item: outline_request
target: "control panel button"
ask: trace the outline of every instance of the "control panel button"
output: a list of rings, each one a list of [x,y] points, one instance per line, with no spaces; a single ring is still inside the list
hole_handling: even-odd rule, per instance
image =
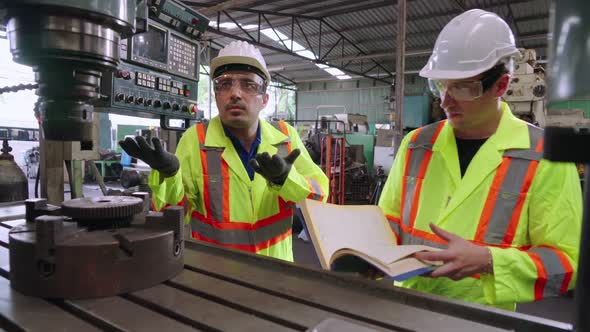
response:
[[[129,71],[125,70],[117,70],[116,75],[117,78],[122,78],[126,80],[130,80],[132,75],[131,74]]]
[[[147,99],[146,101],[145,99],[144,105],[146,106],[150,106],[152,105],[152,101],[151,99]]]
[[[153,101],[153,106],[156,108],[158,108],[162,106],[162,104],[160,100],[157,99]]]
[[[142,97],[138,97],[140,98],[137,98],[135,102],[136,102],[136,104],[140,105],[144,103],[144,98]]]
[[[115,100],[121,102],[125,100],[125,94],[121,93],[120,93],[115,96]]]
[[[180,106],[178,104],[174,103],[172,106],[172,108],[174,111],[178,111],[180,110]]]
[[[183,105],[181,108],[181,111],[184,113],[188,113],[189,108],[188,107],[187,105]]]
[[[163,108],[166,109],[170,109],[171,107],[171,106],[170,102],[165,101],[163,104]]]
[[[189,113],[192,115],[196,114],[198,110],[196,105],[194,104],[190,104],[189,107]]]
[[[127,95],[126,102],[129,103],[133,103],[135,99],[136,98],[132,95],[128,96]]]

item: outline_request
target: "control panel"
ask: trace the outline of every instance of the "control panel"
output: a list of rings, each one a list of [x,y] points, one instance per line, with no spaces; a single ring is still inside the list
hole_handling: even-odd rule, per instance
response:
[[[182,119],[195,119],[199,117],[197,106],[197,82],[175,75],[167,74],[148,69],[134,64],[122,63],[116,72],[111,73],[112,79],[103,79],[101,89],[105,98],[95,106],[109,108],[109,112],[132,116],[140,116],[157,118],[162,115]]]
[[[145,31],[120,41],[121,62],[116,71],[103,73],[100,90],[101,98],[95,105],[95,111],[110,112],[131,116],[160,118],[162,124],[171,122],[168,120],[183,119],[185,124],[203,117],[202,112],[197,111],[197,89],[199,78],[199,58],[201,51],[200,36],[206,29],[210,20],[177,0],[147,0],[149,18],[147,19]]]
[[[151,18],[161,23],[171,27],[176,31],[194,38],[199,38],[201,34],[205,32],[209,23],[209,19],[192,9],[174,0],[151,0],[149,3],[149,14]]]

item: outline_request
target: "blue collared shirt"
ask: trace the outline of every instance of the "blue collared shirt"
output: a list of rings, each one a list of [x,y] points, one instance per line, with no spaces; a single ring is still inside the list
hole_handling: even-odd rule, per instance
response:
[[[237,152],[239,157],[243,164],[248,174],[251,181],[254,179],[254,171],[249,164],[249,160],[254,159],[257,153],[258,148],[261,142],[260,122],[259,122],[256,135],[256,138],[253,142],[249,152],[246,151],[239,139],[229,132],[225,126],[223,126],[224,131],[226,136],[230,139]]]

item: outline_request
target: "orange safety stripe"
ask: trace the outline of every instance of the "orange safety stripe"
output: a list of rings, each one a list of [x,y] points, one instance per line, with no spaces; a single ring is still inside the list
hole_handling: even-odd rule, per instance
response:
[[[403,217],[403,212],[405,208],[406,193],[407,187],[407,180],[409,172],[411,159],[412,157],[412,149],[407,149],[407,151],[404,168],[404,174],[402,180],[401,197],[400,212]],[[419,134],[423,127],[417,129],[413,135],[410,140],[410,142],[414,142],[417,138]]]
[[[206,242],[218,245],[223,247],[235,249],[255,253],[265,249],[282,241],[292,235],[292,230],[290,229],[282,234],[277,236],[274,238],[261,244],[253,245],[226,244],[213,239],[207,238],[194,231],[191,232],[193,238]]]
[[[425,231],[412,228],[402,223],[400,219],[396,217],[390,215],[386,215],[386,217],[389,221],[393,223],[398,224],[403,234],[400,234],[403,241],[401,244],[407,244],[408,241],[404,238],[407,236],[418,238],[424,240],[446,245],[447,241],[444,240],[437,236],[436,234]],[[529,245],[516,247],[504,244],[491,244],[473,240],[468,241],[480,246],[485,246],[501,248],[513,248],[517,249],[521,251],[525,251],[533,247]]]
[[[192,217],[197,219],[201,222],[208,224],[218,229],[227,230],[255,230],[269,225],[279,221],[287,217],[291,217],[293,213],[293,209],[283,209],[278,213],[265,218],[261,219],[254,223],[241,222],[231,221],[223,222],[217,221],[200,213],[196,211],[192,211]]]
[[[310,194],[306,198],[317,200],[323,200],[324,196],[324,194],[323,190],[319,184],[314,179],[306,178],[307,181],[309,185],[310,190]]]
[[[285,122],[281,120],[282,121],[278,121],[278,123],[280,127],[283,134],[289,137],[288,127],[287,127]],[[286,143],[287,147],[287,152],[290,153],[292,148],[291,146],[291,142],[289,141]]]
[[[197,211],[191,211],[191,225],[193,238],[226,247],[252,252],[256,252],[278,243],[291,235],[291,226],[293,211],[291,202],[285,202],[282,198],[278,197],[279,212],[275,214],[252,223],[231,221],[230,208],[230,184],[229,167],[226,161],[217,153],[213,156],[204,146],[206,134],[206,125],[198,124],[196,128],[200,146],[202,172],[204,176],[203,187],[203,199],[206,213],[202,214]],[[217,199],[221,199],[221,204],[212,204],[210,190],[214,189],[208,181],[209,172],[214,170],[208,169],[208,165],[213,168],[219,167],[215,175],[220,175],[223,180],[215,192],[223,191]],[[283,122],[280,129],[288,136],[287,127]],[[290,143],[283,146],[290,152]],[[207,154],[210,157],[208,161]],[[217,167],[217,158],[219,163]]]
[[[526,197],[526,195],[520,195],[515,209],[512,215],[507,229],[504,238],[503,243],[512,244],[514,239]],[[539,161],[531,161],[529,165],[521,191],[521,193],[527,193],[531,185],[539,163]],[[542,152],[543,148],[544,140],[542,137],[537,144],[534,152]]]
[[[534,289],[534,300],[537,301],[542,299],[545,286],[547,282],[547,274],[544,266],[541,259],[538,254],[531,252],[526,252],[532,260],[537,270],[538,277],[535,282]]]
[[[497,170],[491,186],[489,192],[488,196],[485,203],[475,235],[474,240],[480,242],[484,242],[485,234],[494,209],[495,204],[503,182],[510,165],[512,158],[510,157],[503,157],[503,160],[500,166]]]
[[[222,167],[221,167],[223,182],[223,200],[222,204],[223,216],[223,221],[226,222],[230,220],[230,192],[229,183],[230,185],[229,171],[229,167],[226,161],[222,157],[221,162]]]
[[[207,155],[205,150],[201,149],[201,145],[205,145],[205,139],[206,135],[205,131],[205,127],[203,123],[196,124],[197,133],[200,145],[199,149],[201,157],[201,165],[203,174],[208,174],[207,167]],[[210,200],[209,185],[207,178],[208,177],[204,177],[203,184],[203,199],[207,215],[207,216],[211,216],[212,213],[211,208]]]
[[[412,199],[412,203],[410,213],[410,217],[409,224],[412,229],[415,224],[415,220],[417,213],[421,191],[422,184],[427,170],[432,156],[432,150],[426,149],[424,157],[421,162],[420,167],[416,181],[416,187]],[[435,131],[430,140],[430,144],[434,145],[438,136],[444,125],[446,121],[440,121]],[[415,142],[417,135],[412,136],[412,142]]]

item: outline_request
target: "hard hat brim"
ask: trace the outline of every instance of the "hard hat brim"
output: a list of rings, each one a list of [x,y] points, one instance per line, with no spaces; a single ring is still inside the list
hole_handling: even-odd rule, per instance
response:
[[[210,72],[212,76],[215,73],[216,69],[222,66],[230,64],[243,64],[251,66],[256,68],[260,70],[265,76],[266,82],[271,82],[270,73],[256,60],[250,57],[242,56],[223,56],[215,58],[211,61]]]

